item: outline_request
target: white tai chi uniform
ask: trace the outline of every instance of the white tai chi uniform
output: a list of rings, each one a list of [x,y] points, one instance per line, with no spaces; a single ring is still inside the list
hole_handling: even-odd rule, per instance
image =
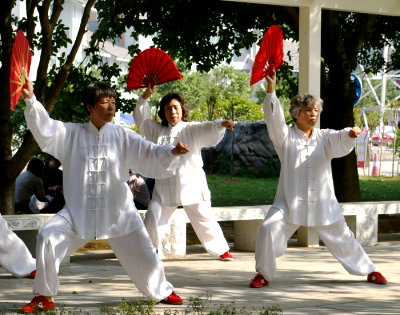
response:
[[[157,255],[140,217],[132,201],[132,194],[126,182],[128,168],[133,168],[145,176],[158,177],[170,176],[179,164],[180,158],[172,155],[170,145],[157,146],[130,130],[107,122],[99,131],[91,122],[85,124],[65,123],[51,119],[45,109],[34,97],[26,100],[25,118],[29,129],[43,151],[56,157],[63,164],[63,187],[66,204],[39,233],[37,248],[37,269],[33,293],[51,297],[57,294],[59,284],[58,275],[59,265],[65,255],[72,252],[91,239],[106,239],[114,250],[121,264],[141,292],[147,296],[161,301],[172,293],[173,287],[165,278],[163,266]]]
[[[221,121],[203,122],[180,122],[174,126],[164,126],[151,119],[149,106],[147,100],[140,98],[134,112],[135,121],[146,139],[158,144],[175,144],[180,141],[185,142],[190,152],[181,157],[183,163],[177,170],[174,176],[163,179],[156,179],[152,199],[145,217],[145,225],[147,229],[155,247],[160,248],[160,237],[168,226],[168,220],[178,206],[183,206],[198,237],[205,249],[213,256],[219,256],[228,251],[229,247],[220,226],[211,210],[210,193],[208,188],[205,174],[202,168],[203,164],[201,153],[202,148],[217,145],[221,140],[225,132],[225,128],[221,126]]]
[[[31,272],[36,269],[36,260],[32,256],[25,244],[8,226],[7,221],[0,215],[0,266],[1,266],[15,277],[24,277],[30,275]]]
[[[276,258],[280,256],[285,252],[288,240],[299,226],[307,226],[316,230],[328,249],[340,262],[349,273],[357,275],[366,275],[374,271],[375,267],[348,227],[341,212],[341,207],[335,196],[331,168],[331,159],[346,155],[353,150],[356,140],[348,137],[349,127],[339,131],[328,129],[313,128],[311,139],[295,125],[291,127],[286,125],[282,107],[275,93],[267,93],[263,106],[265,118],[269,134],[281,163],[280,177],[274,203],[265,218],[259,230],[256,243],[256,270],[268,280],[272,280],[276,272]]]

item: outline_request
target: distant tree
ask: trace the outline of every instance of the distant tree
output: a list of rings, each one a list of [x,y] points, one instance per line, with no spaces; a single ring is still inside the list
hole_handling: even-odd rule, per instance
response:
[[[67,28],[58,20],[63,9],[63,0],[23,1],[26,5],[27,18],[19,20],[11,14],[16,2],[15,0],[2,1],[2,9],[0,13],[0,35],[1,39],[0,52],[0,175],[0,213],[5,214],[10,214],[14,212],[14,190],[16,178],[30,159],[37,146],[35,141],[30,132],[21,133],[13,139],[13,131],[24,126],[12,126],[12,113],[10,107],[10,87],[9,83],[11,63],[11,55],[14,38],[17,29],[23,29],[32,49],[36,47],[40,49],[40,59],[35,81],[35,94],[37,98],[45,107],[48,112],[52,112],[71,70],[78,49],[81,44],[87,22],[95,0],[86,0],[84,6],[84,12],[81,20],[77,37],[73,39],[68,38],[66,33]],[[68,55],[58,55],[56,64],[50,66],[50,60],[56,56],[61,48],[65,48],[69,42],[73,45],[71,51]],[[22,109],[19,103],[14,117],[16,121],[22,117]],[[18,140],[18,136],[22,143],[14,153],[12,145],[14,140]],[[40,24],[40,31],[36,30]],[[34,15],[38,13],[38,18]]]
[[[251,96],[253,90],[249,85],[250,75],[245,72],[233,69],[233,67],[224,65],[217,67],[206,73],[202,72],[183,73],[184,75],[183,79],[156,86],[155,92],[150,101],[154,114],[156,114],[158,103],[162,96],[170,92],[178,92],[184,95],[186,101],[190,109],[190,119],[199,121],[212,120],[219,118],[231,119],[231,111],[226,104],[230,103],[234,99],[235,103],[242,106],[240,115],[235,117],[236,120],[253,120],[262,119],[261,106],[253,102],[248,100]],[[134,94],[139,97],[143,90],[137,90]],[[244,104],[250,105],[247,109]]]

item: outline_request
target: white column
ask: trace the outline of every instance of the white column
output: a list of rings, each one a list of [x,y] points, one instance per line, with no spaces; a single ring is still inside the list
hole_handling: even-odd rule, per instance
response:
[[[321,58],[321,6],[318,4],[312,4],[308,7],[300,7],[299,22],[299,93],[309,93],[317,97],[320,97],[320,80]]]
[[[305,7],[300,7],[299,22],[299,93],[309,93],[316,97],[320,97],[321,46],[321,6],[315,3]],[[303,246],[319,246],[319,239],[318,235],[307,227],[300,227],[297,232],[298,240],[299,244]],[[316,126],[319,127],[319,120]]]

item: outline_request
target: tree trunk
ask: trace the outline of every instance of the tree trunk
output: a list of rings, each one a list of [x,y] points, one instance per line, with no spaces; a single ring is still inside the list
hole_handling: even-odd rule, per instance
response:
[[[357,168],[356,163],[357,159],[354,149],[350,154],[345,157],[332,160],[332,166],[333,176],[335,192],[339,202],[352,202],[361,200],[359,185],[359,180]]]
[[[350,75],[355,66],[355,61],[356,52],[346,50],[344,43],[344,37],[341,33],[340,23],[342,23],[341,19],[341,15],[336,12],[330,12],[324,14],[322,40],[323,38],[323,55],[321,83],[321,95],[324,101],[323,111],[321,115],[321,128],[329,128],[338,130],[348,127],[354,127],[353,103],[356,97],[356,95],[350,79]],[[332,170],[336,197],[340,202],[359,201],[361,200],[356,158],[354,149],[350,154],[344,157],[332,160]],[[326,72],[326,66],[330,68]]]
[[[10,182],[3,182],[5,181],[0,182],[0,213],[3,215],[14,214],[14,196],[15,186],[15,182],[14,180]]]

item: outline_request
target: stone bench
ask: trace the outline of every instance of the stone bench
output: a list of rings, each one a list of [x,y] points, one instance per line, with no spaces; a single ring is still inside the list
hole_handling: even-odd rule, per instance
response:
[[[36,249],[37,237],[38,233],[43,226],[55,215],[53,214],[22,214],[18,215],[3,215],[2,217],[7,221],[10,228],[12,230],[22,239],[31,253],[33,257],[36,257]],[[63,259],[62,263],[70,263],[70,257],[68,256]]]
[[[341,203],[342,208],[342,212],[350,229],[354,234],[357,240],[364,246],[372,246],[376,245],[378,237],[378,216],[384,214],[400,214],[400,201],[380,201],[376,202],[363,202]],[[301,227],[298,231],[298,239],[299,245],[312,247],[315,246],[319,246],[319,238],[317,234],[305,227]]]
[[[400,214],[400,201],[388,201],[386,202],[370,202],[342,203],[342,212],[345,217],[347,224],[361,244],[365,246],[372,246],[377,243],[378,229],[378,214]],[[254,251],[258,229],[271,205],[263,205],[265,206],[239,207],[213,207],[212,209],[217,221],[234,221],[234,249],[246,251]],[[161,238],[161,245],[162,249],[158,254],[163,258],[170,258],[181,257],[186,254],[186,224],[190,222],[184,210],[178,208],[171,217],[168,231]],[[300,227],[297,232],[298,245],[307,247],[320,246],[319,237],[309,229],[305,227]],[[143,218],[146,210],[141,210],[140,212]]]
[[[342,211],[348,225],[362,245],[367,246],[372,246],[377,243],[378,229],[378,214],[400,214],[400,201],[386,201],[384,202],[371,202],[341,203]],[[265,216],[271,206],[269,205],[257,206],[221,207],[213,207],[212,209],[217,221],[234,221],[234,246],[234,250],[254,251],[258,228]],[[172,258],[181,257],[186,254],[186,225],[190,222],[184,210],[182,209],[177,209],[170,218],[168,230],[161,238],[161,245],[162,249],[159,253],[160,257],[165,258]],[[34,257],[35,257],[36,239],[38,232],[51,218],[55,214],[26,214],[22,215],[4,215],[3,218],[8,221],[10,228],[23,240]],[[300,227],[297,232],[298,245],[311,247],[320,245],[319,237],[311,230],[305,227]],[[147,210],[138,210],[143,218]],[[66,257],[62,262],[69,262],[70,258]]]

